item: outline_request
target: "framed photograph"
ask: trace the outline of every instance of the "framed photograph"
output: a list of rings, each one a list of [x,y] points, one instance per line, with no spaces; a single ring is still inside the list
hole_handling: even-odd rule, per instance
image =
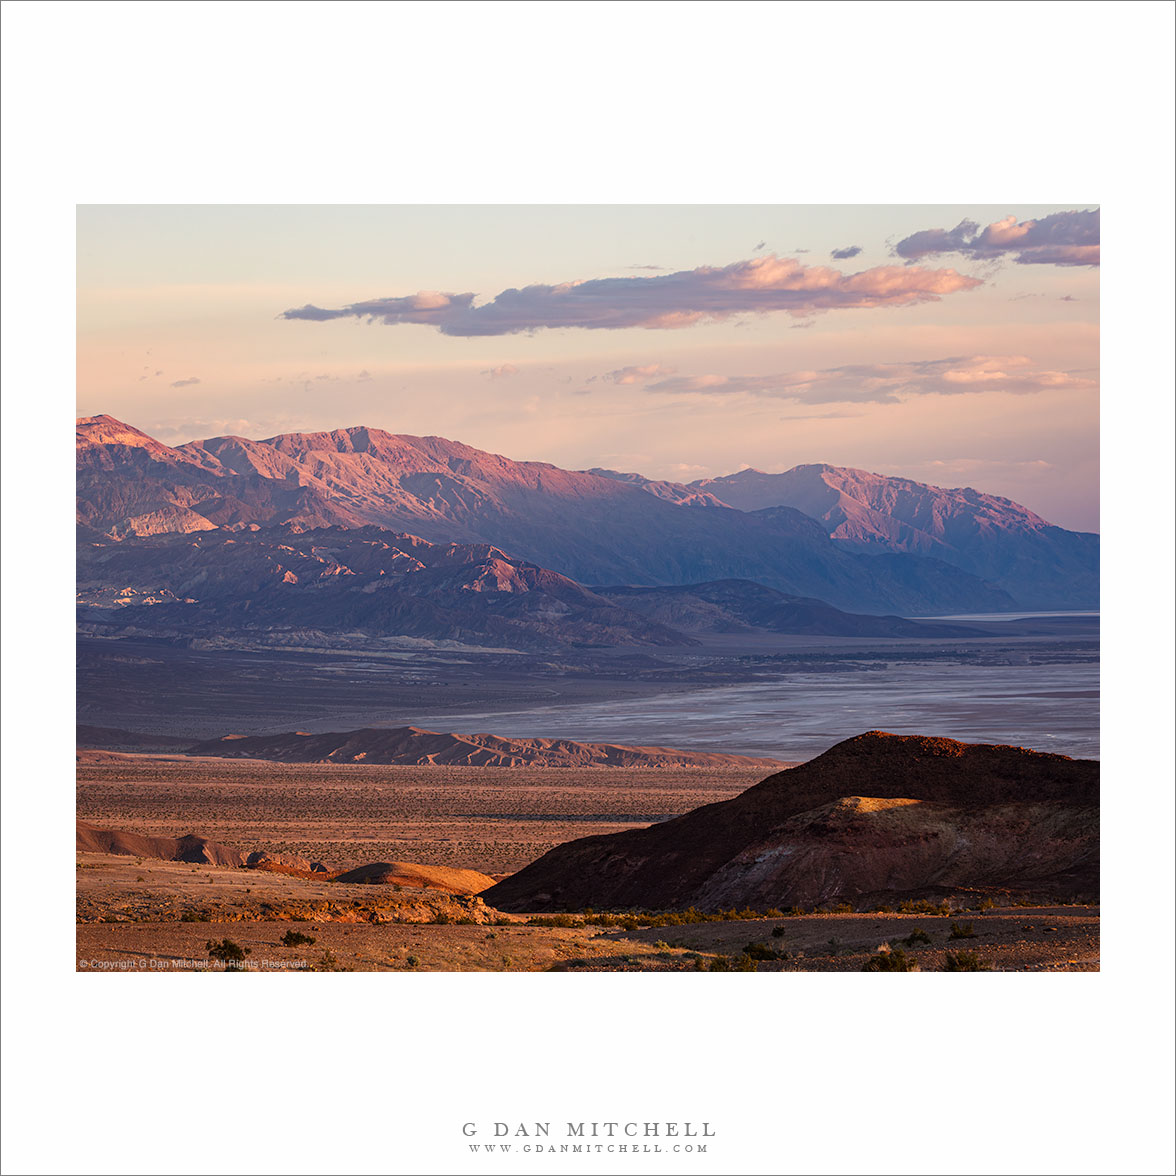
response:
[[[1146,158],[1113,78],[1124,69],[1171,127],[1171,12],[1150,4],[1080,5],[1059,30],[1054,5],[1020,4],[1000,86],[991,77],[997,6],[613,4],[14,5],[6,19],[6,665],[6,1170],[362,1172],[710,1172],[1167,1171],[1171,1084],[1147,1042],[1171,1029],[1169,964],[1127,999],[1149,914],[1127,892],[1157,891],[1170,870],[1170,787],[1140,801],[1139,780],[1167,779],[1171,751],[1171,396],[1125,403],[1171,381],[1170,322],[1171,153]],[[14,118],[52,24],[61,42],[38,117]],[[1056,112],[1056,93],[1097,46],[1106,65]],[[1099,1122],[1042,1139],[1081,1102]],[[42,310],[72,284],[74,319]],[[961,1123],[1006,1108],[1000,1130]],[[29,176],[50,143],[60,165]],[[1114,262],[1100,269],[1103,212]],[[72,774],[74,858],[65,862]],[[1127,808],[1151,814],[1124,839]]]

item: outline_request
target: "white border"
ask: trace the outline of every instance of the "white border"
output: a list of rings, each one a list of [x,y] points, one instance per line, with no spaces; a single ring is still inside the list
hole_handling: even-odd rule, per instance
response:
[[[5,1171],[477,1172],[452,1145],[465,1118],[703,1117],[719,1124],[725,1146],[706,1162],[647,1165],[650,1172],[1170,1171],[1171,1037],[1171,871],[1172,6],[1154,3],[559,3],[10,3],[4,5],[4,755]],[[66,835],[72,803],[70,456],[73,206],[89,202],[1002,202],[1008,200],[1101,203],[1108,237],[1104,287],[1106,947],[1101,975],[909,981],[828,977],[325,977],[233,982],[230,994],[198,977],[134,980],[74,975]],[[646,1164],[530,1162],[528,1171],[642,1171]]]

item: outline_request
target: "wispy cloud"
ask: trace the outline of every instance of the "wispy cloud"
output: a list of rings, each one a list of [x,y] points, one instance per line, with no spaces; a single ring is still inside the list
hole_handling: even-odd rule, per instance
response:
[[[1096,387],[1096,380],[1078,373],[1038,369],[1027,356],[962,356],[894,364],[847,365],[821,370],[804,370],[761,376],[698,375],[673,377],[647,385],[650,392],[683,395],[748,395],[770,397],[810,404],[843,403],[895,403],[912,396],[997,392],[1029,394],[1050,390],[1084,390]]]
[[[857,256],[863,251],[861,246],[853,245],[831,251],[831,258],[838,260],[846,260]]]
[[[981,279],[963,275],[952,269],[928,269],[916,266],[883,266],[848,275],[827,266],[806,266],[794,259],[770,254],[720,267],[704,267],[657,276],[603,278],[504,290],[486,304],[474,306],[474,293],[421,292],[410,296],[373,299],[330,310],[310,305],[285,311],[280,317],[295,320],[324,321],[351,317],[393,325],[411,323],[434,326],[444,334],[459,336],[491,336],[553,328],[621,329],[625,328],[670,329],[723,320],[737,314],[783,312],[800,317],[840,308],[900,307],[931,301],[984,284]]]
[[[190,377],[171,382],[170,387],[175,388],[181,388],[201,384],[200,378]]]
[[[894,254],[911,261],[938,254],[958,253],[975,260],[997,259],[1011,254],[1018,264],[1047,264],[1063,266],[1098,266],[1100,261],[1100,210],[1096,209],[1057,212],[1037,220],[1018,221],[1013,214],[982,229],[977,222],[964,219],[953,229],[930,229],[917,232],[901,240],[894,248]]]
[[[495,367],[482,370],[480,374],[487,377],[492,380],[496,380],[509,377],[517,374],[519,370],[516,365],[509,363],[504,363]]]
[[[630,385],[647,382],[654,379],[675,374],[675,368],[665,366],[659,363],[653,363],[644,365],[631,365],[605,373],[598,377],[591,377],[588,382],[594,382],[598,379],[620,385]]]

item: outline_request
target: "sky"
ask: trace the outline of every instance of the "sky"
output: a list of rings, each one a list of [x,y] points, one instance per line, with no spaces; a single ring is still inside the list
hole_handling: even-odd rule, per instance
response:
[[[555,205],[194,205],[81,205],[77,223],[77,414],[109,413],[170,444],[224,434],[254,437],[365,424],[398,433],[442,436],[521,460],[539,460],[574,469],[604,467],[678,481],[823,462],[1011,497],[1062,527],[1099,529],[1099,216],[1097,204],[1048,205]]]

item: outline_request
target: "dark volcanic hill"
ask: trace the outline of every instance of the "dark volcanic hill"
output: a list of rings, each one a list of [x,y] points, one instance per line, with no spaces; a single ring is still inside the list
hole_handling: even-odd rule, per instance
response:
[[[1099,536],[1055,527],[1015,501],[969,489],[949,489],[848,468],[813,463],[773,475],[750,469],[724,477],[697,481],[688,488],[697,493],[707,493],[744,512],[769,512],[776,508],[796,509],[820,522],[830,536],[845,549],[865,553],[911,553],[934,557],[1003,588],[1025,608],[1093,608],[1099,601]]]
[[[655,622],[683,632],[724,634],[766,632],[800,635],[864,637],[947,638],[974,636],[978,630],[958,625],[913,622],[900,617],[847,613],[819,600],[789,596],[760,584],[743,580],[729,580],[702,584],[653,588],[620,586],[595,589],[600,595]]]
[[[815,597],[853,611],[912,614],[942,611],[997,611],[1016,605],[1010,595],[955,567],[905,553],[901,568],[871,562],[831,541],[823,525],[788,507],[758,517],[723,505],[712,495],[672,484],[561,469],[546,463],[518,462],[437,437],[398,436],[363,426],[326,433],[287,434],[260,441],[227,436],[170,448],[106,415],[77,421],[77,517],[81,535],[100,541],[253,526],[377,528],[415,534],[435,543],[484,544],[579,581],[657,585],[739,578],[759,581],[792,595]]]
[[[350,763],[416,765],[453,765],[487,767],[642,767],[767,768],[779,766],[779,761],[755,757],[684,751],[659,747],[637,747],[546,738],[507,738],[486,734],[465,735],[433,732],[414,727],[374,728],[318,735],[295,732],[269,736],[230,736],[197,744],[189,749],[189,755],[270,760],[291,763]]]
[[[1044,892],[1060,898],[1098,894],[1099,763],[1004,746],[965,744],[946,739],[871,732],[843,742],[810,762],[776,774],[734,798],[643,829],[581,839],[558,847],[484,894],[485,902],[509,911],[565,909],[783,907],[899,895],[934,894],[957,888]]]

